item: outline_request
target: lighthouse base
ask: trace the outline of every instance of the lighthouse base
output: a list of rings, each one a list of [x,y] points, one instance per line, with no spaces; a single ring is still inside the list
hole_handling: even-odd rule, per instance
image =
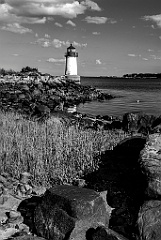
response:
[[[78,75],[65,75],[65,79],[69,81],[74,81],[75,83],[80,84],[80,76]]]

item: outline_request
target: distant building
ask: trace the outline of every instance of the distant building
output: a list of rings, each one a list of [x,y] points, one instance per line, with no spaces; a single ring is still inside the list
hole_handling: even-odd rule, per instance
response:
[[[74,48],[72,44],[69,44],[71,45],[67,48],[67,52],[65,54],[66,59],[65,66],[65,75],[66,79],[71,80],[75,82],[80,83],[80,77],[77,73],[77,61],[78,53],[76,51],[75,46]]]

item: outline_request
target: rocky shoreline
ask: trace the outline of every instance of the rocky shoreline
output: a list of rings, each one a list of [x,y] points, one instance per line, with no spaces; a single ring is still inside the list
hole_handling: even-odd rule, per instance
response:
[[[58,111],[62,112],[63,111],[67,113],[69,107],[88,101],[98,100],[99,101],[105,100],[114,98],[110,94],[106,94],[93,88],[89,86],[83,86],[67,80],[64,80],[60,78],[50,80],[46,81],[42,80],[20,81],[13,81],[10,79],[9,81],[1,80],[0,83],[0,101],[1,99],[0,107],[2,110],[7,111],[15,110],[19,113],[33,117],[33,116],[40,117],[49,117],[50,113],[56,112]]]
[[[0,215],[1,219],[0,230],[0,239],[28,240],[53,239],[73,239],[82,240],[95,239],[104,240],[108,239],[121,240],[147,240],[160,239],[161,235],[161,218],[160,211],[161,199],[160,190],[161,176],[160,172],[161,150],[161,133],[149,135],[149,137],[134,136],[130,137],[121,142],[111,151],[109,150],[102,154],[100,166],[98,170],[92,173],[88,174],[82,179],[69,185],[62,185],[56,184],[50,189],[34,186],[30,180],[30,174],[23,172],[20,179],[14,179],[6,173],[0,174],[0,184],[1,188],[0,201]]]
[[[90,129],[102,131],[120,130],[129,133],[129,138],[125,139],[112,149],[103,151],[101,157],[99,169],[92,173],[87,174],[81,179],[76,180],[67,185],[61,185],[59,181],[54,183],[51,189],[40,188],[32,184],[30,173],[22,173],[20,179],[14,179],[6,173],[0,173],[0,239],[17,240],[66,240],[97,240],[159,240],[161,237],[161,201],[161,194],[160,190],[161,180],[160,162],[161,160],[161,116],[155,116],[142,113],[127,113],[117,119],[112,116],[99,116],[94,117],[81,114],[75,111],[73,113],[68,111],[69,107],[86,101],[111,99],[112,95],[104,94],[90,87],[84,87],[71,82],[66,82],[62,79],[49,82],[38,81],[13,83],[14,82],[1,82],[0,98],[2,111],[15,111],[23,115],[30,120],[41,120],[43,121],[51,116],[57,116],[70,126],[75,124],[79,127],[85,129]]]

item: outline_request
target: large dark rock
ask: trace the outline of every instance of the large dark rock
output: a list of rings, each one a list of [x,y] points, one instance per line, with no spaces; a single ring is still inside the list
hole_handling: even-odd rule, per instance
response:
[[[137,133],[141,133],[145,135],[146,135],[152,132],[153,125],[154,121],[155,123],[156,117],[152,115],[148,115],[140,112],[136,113],[132,112],[131,113],[127,113],[123,115],[123,120],[122,122],[123,130],[127,132]]]
[[[146,192],[147,195],[152,198],[160,198],[161,196],[161,135],[159,134],[153,134],[151,135],[150,135],[148,140],[144,148],[141,152],[140,157],[140,164],[142,168],[142,170],[145,175],[147,179],[148,186]]]
[[[138,223],[139,234],[140,240],[160,240],[161,238],[161,201],[155,200],[150,200],[152,201],[145,202],[142,207],[139,213],[138,220],[137,225]]]
[[[142,173],[138,161],[140,155],[140,151],[143,149],[146,142],[146,137],[139,137],[135,136],[124,140],[119,143],[112,151],[106,151],[101,157],[101,163],[99,169],[95,172],[87,175],[85,178],[88,187],[100,191],[107,190],[107,201],[109,205],[113,208],[110,219],[109,224],[109,228],[122,235],[130,239],[136,240],[136,222],[138,217],[138,213],[140,208],[144,201],[144,193],[147,186],[146,179]]]
[[[86,240],[128,240],[119,234],[115,232],[110,229],[108,229],[102,226],[100,226],[95,229],[91,228],[87,230],[86,235]]]
[[[67,239],[70,235],[70,239],[78,240],[85,239],[86,231],[90,228],[97,228],[100,224],[108,227],[111,209],[107,204],[107,203],[101,195],[93,190],[89,189],[76,187],[72,186],[63,185],[61,186],[56,186],[46,191],[45,195],[43,196],[41,204],[36,207],[35,214],[35,226],[37,231],[37,235],[45,238],[49,240],[58,240]]]

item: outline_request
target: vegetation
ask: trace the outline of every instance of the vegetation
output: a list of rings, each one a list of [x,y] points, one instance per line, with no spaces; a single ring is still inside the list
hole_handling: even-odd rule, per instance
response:
[[[127,74],[123,75],[123,78],[154,78],[158,79],[161,78],[161,73],[134,73],[130,74]]]
[[[33,177],[34,184],[40,184],[47,187],[51,186],[53,180],[58,178],[63,182],[69,182],[77,177],[82,177],[85,173],[93,171],[98,168],[101,154],[103,149],[112,149],[118,142],[126,137],[126,135],[120,132],[108,131],[102,131],[84,130],[75,125],[68,127],[58,118],[51,118],[42,123],[26,120],[20,115],[11,112],[9,113],[1,113],[0,114],[0,172],[8,172],[14,177],[18,178],[21,172],[26,171],[30,172]]]

